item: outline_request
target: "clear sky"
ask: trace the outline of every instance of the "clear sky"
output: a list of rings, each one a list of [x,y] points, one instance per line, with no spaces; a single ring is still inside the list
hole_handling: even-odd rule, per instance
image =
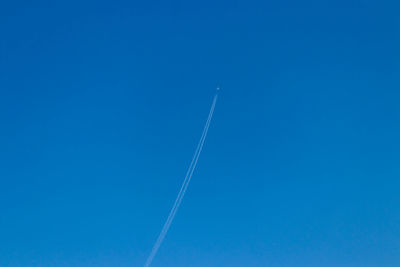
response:
[[[396,1],[203,1],[2,1],[0,5],[0,267],[73,267],[142,266],[170,210],[202,130],[216,87],[222,87],[207,141],[181,208],[152,266],[156,267],[327,266],[400,266],[400,3]]]

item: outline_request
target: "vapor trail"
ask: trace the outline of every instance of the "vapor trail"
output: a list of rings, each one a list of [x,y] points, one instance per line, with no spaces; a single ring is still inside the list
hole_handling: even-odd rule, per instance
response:
[[[181,203],[185,193],[189,184],[201,152],[203,145],[205,141],[205,137],[208,131],[209,126],[211,119],[211,117],[210,117],[206,124],[205,129],[199,143],[198,148],[195,153],[193,157],[191,165],[189,168],[184,181],[181,187],[181,190],[178,195],[176,199],[173,207],[171,210],[167,220],[165,224],[155,245],[155,246],[157,250],[164,238]],[[212,116],[214,110],[212,107],[212,112],[211,110],[210,115]]]
[[[160,246],[164,239],[175,216],[185,194],[198,161],[201,152],[206,138],[215,107],[218,96],[218,93],[214,97],[211,108],[200,139],[190,164],[179,192],[175,200],[174,204],[160,233],[153,247],[151,252],[146,261],[144,267],[148,267],[152,262],[154,258],[157,253]]]

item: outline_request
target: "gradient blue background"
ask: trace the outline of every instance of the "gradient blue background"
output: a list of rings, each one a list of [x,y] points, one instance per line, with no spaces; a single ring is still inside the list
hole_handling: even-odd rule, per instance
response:
[[[207,141],[196,172],[180,210],[154,262],[154,267],[289,266],[400,266],[400,5],[394,1],[170,1],[3,1],[0,5],[0,266],[11,267],[78,266],[142,266],[172,205],[201,132],[216,86],[222,88]]]

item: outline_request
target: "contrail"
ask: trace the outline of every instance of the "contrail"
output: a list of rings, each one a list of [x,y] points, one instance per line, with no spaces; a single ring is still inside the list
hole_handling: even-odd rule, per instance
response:
[[[179,192],[175,200],[174,204],[160,233],[153,247],[151,252],[146,261],[144,267],[148,267],[152,262],[154,258],[157,253],[160,246],[164,239],[175,216],[185,194],[196,166],[204,144],[208,131],[214,111],[216,103],[218,97],[218,93],[216,93],[213,100],[208,117],[206,122],[200,139],[190,164]],[[219,89],[217,87],[217,92]]]
[[[193,157],[191,165],[188,170],[188,172],[183,183],[181,187],[181,190],[178,195],[174,204],[173,208],[172,208],[164,227],[160,234],[159,243],[156,243],[158,249],[165,236],[180,205],[191,179],[193,173],[200,155],[203,145],[205,141],[205,137],[208,131],[208,129],[211,119],[211,117],[210,117],[206,124],[205,129],[201,138],[197,149]],[[210,113],[212,117],[213,111],[213,107]]]

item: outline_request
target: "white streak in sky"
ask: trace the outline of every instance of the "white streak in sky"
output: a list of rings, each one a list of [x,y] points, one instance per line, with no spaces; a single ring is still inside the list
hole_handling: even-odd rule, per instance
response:
[[[160,246],[164,239],[175,216],[185,194],[195,169],[201,152],[207,135],[210,124],[214,111],[218,96],[217,93],[214,97],[211,108],[200,139],[194,154],[192,160],[188,169],[181,187],[173,206],[161,231],[153,247],[151,252],[146,261],[144,267],[148,267],[152,262]],[[218,87],[217,91],[220,89]]]

